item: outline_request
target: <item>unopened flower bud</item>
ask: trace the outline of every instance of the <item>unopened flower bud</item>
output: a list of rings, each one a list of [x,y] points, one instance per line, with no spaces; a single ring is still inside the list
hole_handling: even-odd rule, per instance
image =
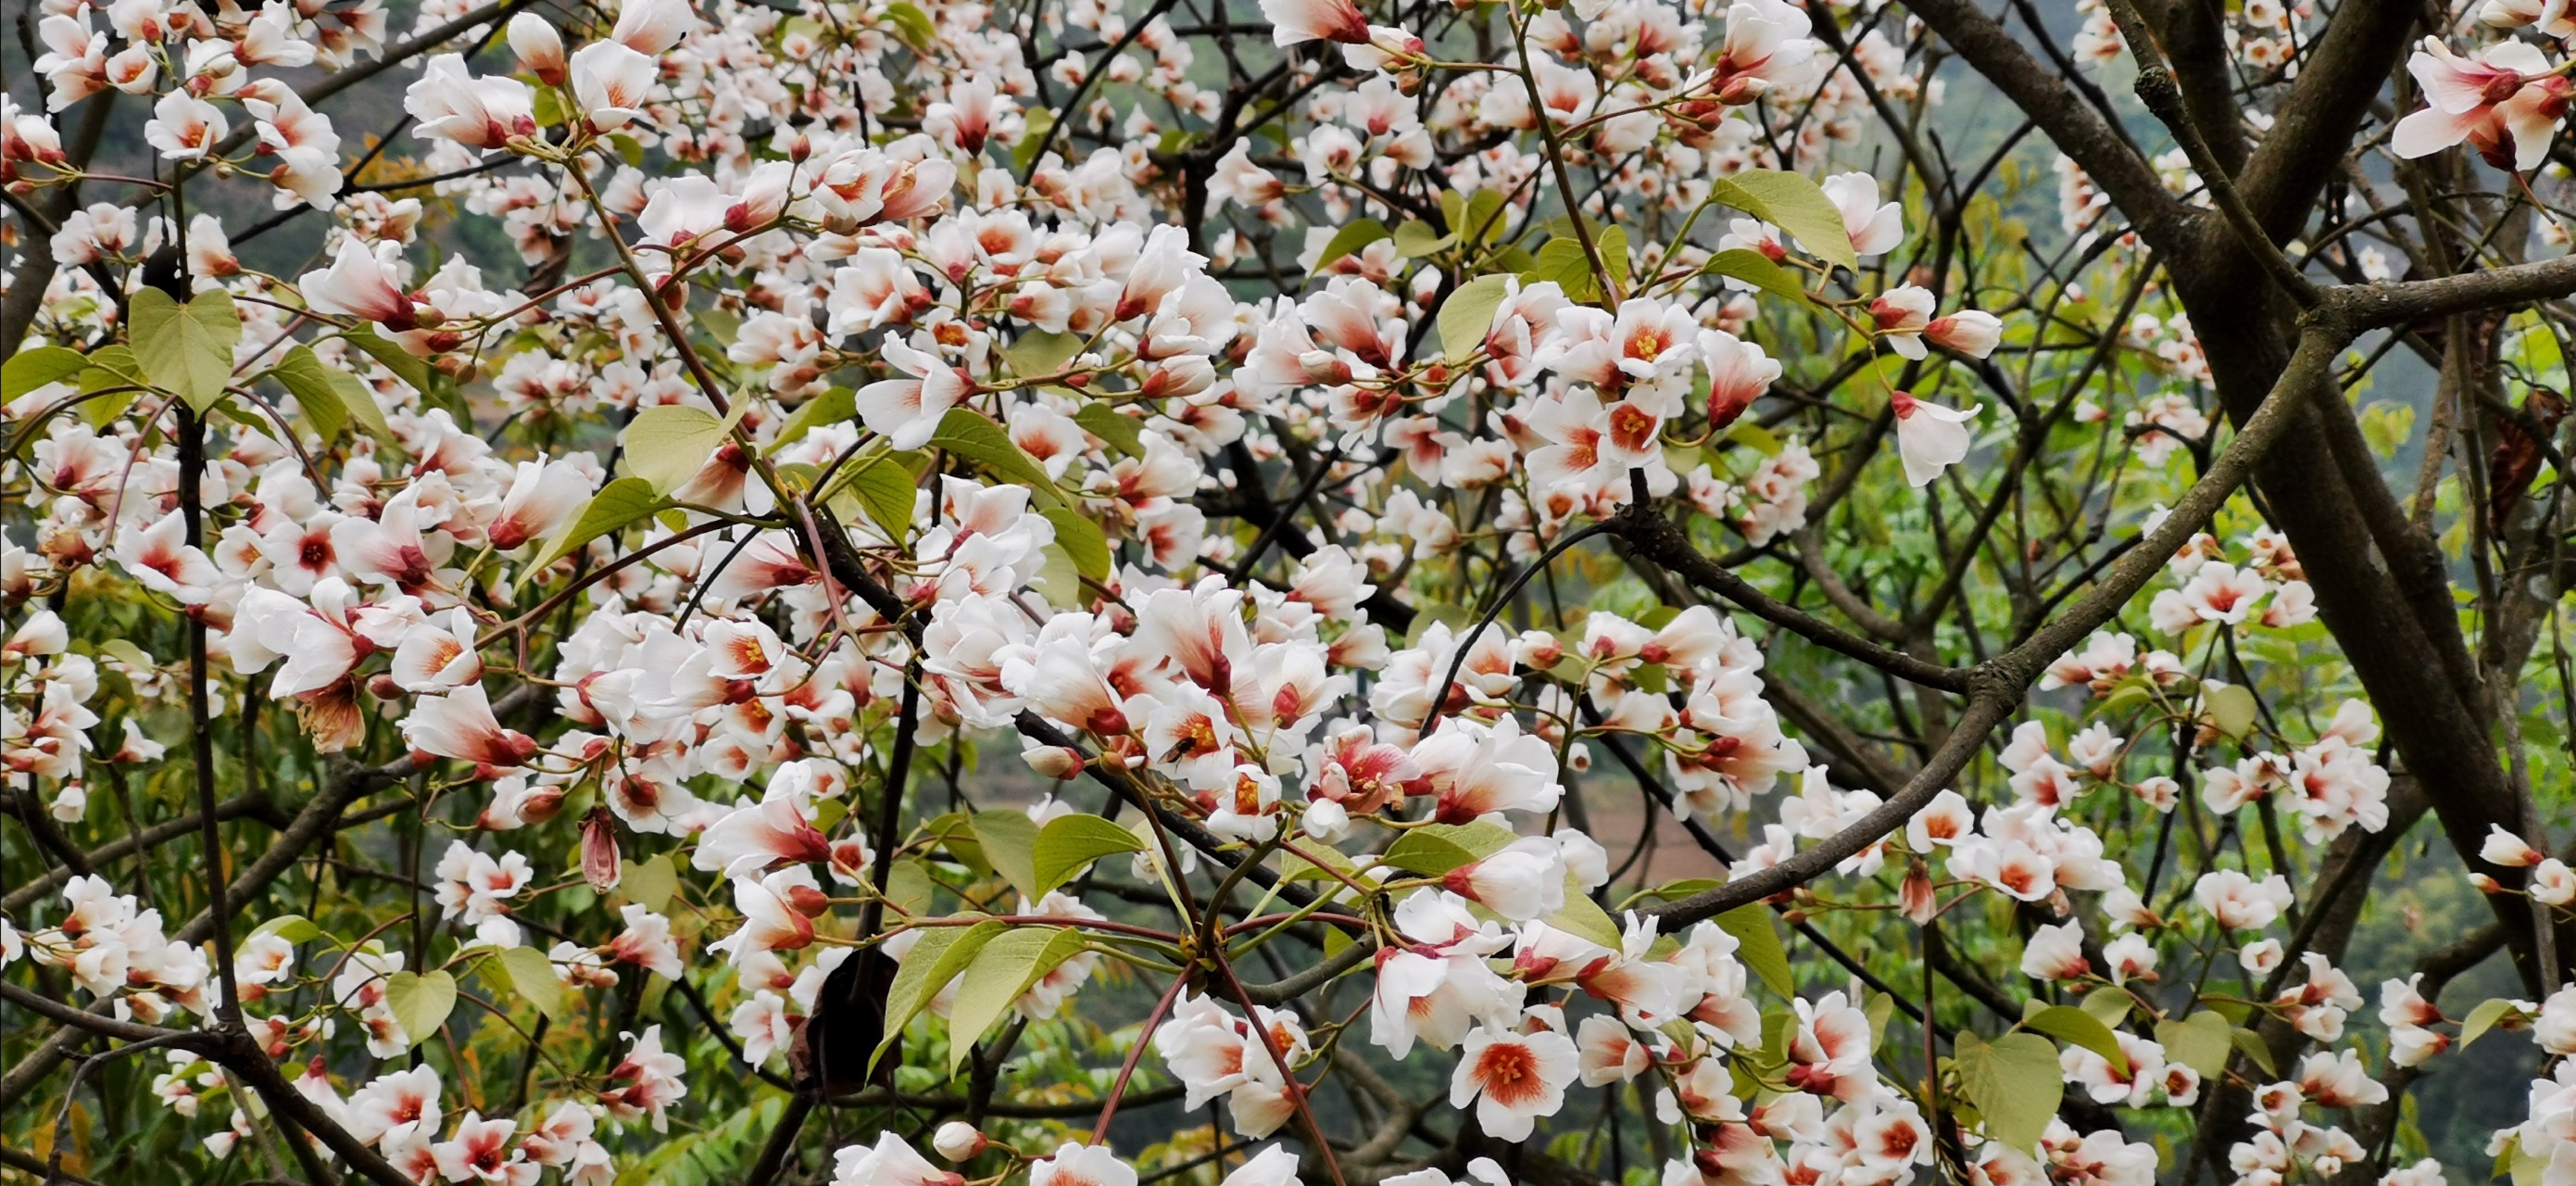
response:
[[[568,62],[563,43],[557,30],[542,17],[532,12],[524,12],[512,19],[507,28],[507,39],[522,66],[549,87],[562,85],[568,77]]]
[[[564,798],[564,791],[559,787],[543,787],[531,792],[521,804],[519,813],[522,820],[528,824],[538,824],[552,819],[560,812]]]
[[[1904,915],[1913,924],[1922,925],[1931,921],[1938,913],[1937,897],[1927,869],[1922,862],[1916,861],[1911,866],[1901,886],[1900,895]]]
[[[1079,774],[1084,764],[1081,753],[1069,747],[1051,746],[1039,746],[1024,751],[1023,758],[1032,770],[1046,777],[1059,780],[1072,778]]]
[[[829,897],[814,885],[799,885],[789,886],[784,900],[793,909],[809,918],[820,917],[831,909]]]
[[[622,875],[618,842],[615,833],[613,816],[605,807],[594,807],[582,822],[582,866],[585,879],[595,892],[604,893],[618,886]]]
[[[952,1120],[942,1125],[935,1133],[932,1142],[934,1150],[942,1157],[953,1162],[962,1163],[981,1153],[990,1143],[976,1127],[961,1121]]]

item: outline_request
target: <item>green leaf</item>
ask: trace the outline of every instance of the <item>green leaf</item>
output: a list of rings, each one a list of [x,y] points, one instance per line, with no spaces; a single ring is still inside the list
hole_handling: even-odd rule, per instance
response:
[[[393,372],[406,383],[424,396],[431,394],[433,384],[432,373],[427,364],[376,332],[372,326],[361,325],[343,333],[346,339]]]
[[[102,372],[117,381],[138,384],[146,382],[138,359],[129,347],[119,344],[110,344],[90,353],[86,358],[88,366],[84,377],[84,389],[104,384],[100,376]]]
[[[1030,588],[1038,592],[1048,604],[1058,609],[1080,609],[1087,605],[1079,566],[1069,551],[1060,544],[1050,542],[1042,551],[1043,561],[1040,570],[1030,581]]]
[[[989,920],[966,927],[925,928],[916,944],[906,953],[886,997],[884,1035],[870,1062],[897,1041],[905,1028],[977,955],[986,943],[1009,929],[1008,924]]]
[[[971,1045],[990,1029],[1031,985],[1084,947],[1080,932],[1070,927],[1025,926],[1014,928],[986,943],[967,969],[950,1013],[950,1070],[952,1075],[971,1053]]]
[[[703,409],[680,405],[656,405],[640,409],[620,436],[626,464],[631,474],[645,480],[656,495],[666,495],[693,479],[706,465],[730,430],[726,421]]]
[[[1028,487],[1038,501],[1051,505],[1065,505],[1066,499],[1043,467],[1012,441],[1005,430],[978,411],[963,407],[949,409],[929,444],[985,466],[998,476]]]
[[[545,1016],[561,1020],[565,1006],[565,990],[546,954],[534,947],[515,947],[500,952],[496,962],[504,973],[515,994],[533,1005]]]
[[[908,915],[926,914],[931,908],[937,885],[925,863],[918,858],[906,857],[897,860],[890,868],[885,895],[888,903]]]
[[[788,416],[771,443],[769,451],[773,452],[803,437],[815,428],[846,422],[856,417],[855,394],[850,388],[833,387],[809,399]]]
[[[2514,1001],[2499,998],[2485,1001],[2473,1008],[2463,1021],[2457,1048],[2464,1049],[2514,1011]]]
[[[563,122],[564,114],[561,100],[553,87],[541,87],[536,90],[531,105],[531,115],[540,128],[549,128],[558,126]]]
[[[1760,290],[1798,302],[1808,301],[1810,296],[1800,283],[1797,274],[1751,249],[1735,248],[1719,252],[1703,267],[1707,273],[1745,281]]]
[[[1377,219],[1365,217],[1345,225],[1327,241],[1309,275],[1320,274],[1337,261],[1379,240],[1389,238],[1390,233],[1384,224]]]
[[[287,915],[267,921],[254,930],[251,936],[274,935],[291,944],[302,943],[321,936],[323,932],[317,925],[301,915]]]
[[[1056,532],[1055,542],[1072,561],[1078,574],[1098,583],[1106,584],[1112,568],[1113,554],[1099,522],[1068,507],[1052,507],[1043,512],[1045,518],[1054,525]]]
[[[1392,235],[1397,253],[1410,259],[1426,256],[1454,244],[1456,240],[1455,234],[1442,234],[1425,221],[1409,220],[1397,226]]]
[[[621,861],[621,876],[616,891],[628,900],[658,914],[667,913],[669,902],[677,890],[678,880],[674,864],[669,854],[663,852],[639,863],[629,858]]]
[[[1129,830],[1099,815],[1071,814],[1048,821],[1039,832],[1032,849],[1032,872],[1040,895],[1057,888],[1094,861],[1116,853],[1143,851],[1143,841]]]
[[[1784,997],[1795,996],[1796,988],[1785,949],[1775,929],[1772,912],[1760,903],[1736,907],[1713,920],[1724,930],[1738,940],[1737,958],[1775,992]]]
[[[157,288],[138,291],[130,302],[131,339],[142,368],[154,386],[179,397],[202,416],[223,398],[232,373],[234,347],[241,337],[241,327],[228,292],[217,288],[198,295],[182,306]]]
[[[2122,1024],[2130,1013],[2132,998],[2125,992],[2109,988],[2099,988],[2081,998],[2080,1006],[2082,1010],[2106,1027],[2115,1028]]]
[[[1336,849],[1314,844],[1307,848],[1304,856],[1294,852],[1283,852],[1280,857],[1282,881],[1312,881],[1333,883],[1333,892],[1345,892],[1334,872],[1355,882],[1360,881],[1358,866],[1345,854]],[[1140,837],[1140,850],[1144,844]]]
[[[1751,170],[1712,182],[1713,199],[1745,212],[1793,235],[1804,250],[1828,261],[1855,269],[1859,264],[1839,210],[1816,183],[1800,174],[1769,170]]]
[[[1044,890],[1038,888],[1034,851],[1039,832],[1038,825],[1021,810],[1001,809],[976,812],[971,825],[986,862],[1033,903],[1044,896]]]
[[[22,350],[0,365],[0,402],[13,401],[34,390],[67,379],[88,367],[89,359],[78,352],[65,347],[51,345]]]
[[[663,504],[663,500],[643,478],[625,477],[610,482],[595,495],[579,517],[562,529],[547,543],[538,560],[523,571],[528,574],[540,572],[556,560],[596,538],[624,528],[646,517]]]
[[[1895,1002],[1893,997],[1885,993],[1872,992],[1868,997],[1864,1013],[1870,1022],[1872,1038],[1871,1049],[1874,1053],[1884,1044],[1886,1027],[1893,1014]]]
[[[2499,1160],[2510,1159],[2507,1169],[2511,1176],[2513,1186],[2543,1186],[2550,1181],[2548,1172],[2554,1161],[2548,1148],[2531,1148],[2519,1140],[2517,1136],[2500,1156]]]
[[[1724,884],[1719,880],[1707,878],[1687,878],[1666,883],[1642,891],[1642,895],[1668,901],[1689,897]]]
[[[2219,730],[2229,736],[2243,738],[2251,732],[2258,718],[2258,705],[2252,690],[2240,685],[2213,683],[2206,685],[2205,702],[2212,721]]]
[[[1072,415],[1075,422],[1088,433],[1105,441],[1129,456],[1141,456],[1144,451],[1141,434],[1143,425],[1135,418],[1123,415],[1107,403],[1085,403]]]
[[[2030,1033],[2009,1033],[1990,1044],[1963,1030],[1955,1038],[1953,1064],[1958,1073],[1963,1094],[1980,1112],[1988,1136],[2018,1151],[2031,1154],[2055,1114],[2062,1099],[2063,1084],[2055,1047],[2045,1039]]]
[[[326,366],[309,347],[298,344],[271,373],[295,397],[302,412],[325,442],[338,438],[352,423],[372,438],[384,442],[393,441],[393,431],[372,391],[345,370]]]
[[[1021,138],[1011,147],[1012,162],[1020,172],[1027,173],[1050,138],[1049,134],[1056,121],[1053,112],[1046,108],[1040,107],[1026,112]]]
[[[2130,1065],[2113,1032],[2099,1019],[2080,1008],[2059,1005],[2041,1008],[2025,1017],[2021,1023],[2024,1028],[2048,1035],[2091,1051],[2101,1056],[2124,1078],[2131,1074]],[[2116,993],[2110,989],[2100,989],[2096,993]]]
[[[938,42],[939,34],[935,23],[922,9],[906,0],[897,0],[887,6],[881,17],[891,25],[896,36],[917,53],[927,54]]]
[[[1003,353],[1015,374],[1023,378],[1033,378],[1058,374],[1079,352],[1084,339],[1073,334],[1038,330],[1022,333]]]
[[[1665,695],[1671,687],[1671,672],[1665,664],[1645,663],[1631,670],[1630,679],[1640,690],[1652,695]]]
[[[1798,1029],[1798,1019],[1789,1009],[1777,1008],[1762,1012],[1763,1055],[1762,1066],[1777,1067],[1784,1064]],[[1688,1022],[1677,1020],[1676,1049],[1691,1049],[1690,1043],[1698,1039]]]
[[[865,511],[869,520],[896,542],[902,542],[911,530],[916,502],[915,479],[911,471],[890,453],[880,453],[855,461],[845,468],[846,485]]]
[[[387,977],[385,998],[388,1008],[412,1045],[416,1045],[437,1032],[452,1011],[456,997],[456,986],[453,976],[442,970],[433,970],[426,973],[396,972]]]
[[[138,362],[129,348],[122,345],[108,345],[88,355],[89,365],[78,375],[78,385],[84,395],[112,388],[132,388],[146,385]],[[103,429],[132,407],[140,392],[128,390],[90,399],[77,408],[81,418],[94,429]]]
[[[738,340],[742,319],[739,314],[719,306],[711,306],[691,313],[693,328],[701,330],[718,345],[728,348]]]
[[[2252,1030],[2237,1028],[2230,1032],[2230,1041],[2235,1050],[2243,1054],[2269,1077],[2278,1077],[2278,1071],[2269,1046]]]
[[[1482,821],[1463,825],[1427,824],[1406,830],[1382,855],[1383,862],[1408,872],[1426,876],[1437,876],[1479,860],[1512,843],[1516,836],[1508,827]]]
[[[2560,373],[2566,368],[2566,362],[2555,334],[2535,313],[2528,311],[2514,315],[2512,323],[2520,327],[2517,337],[2516,353],[2522,366],[2529,372],[2528,381],[2535,383],[2545,382],[2549,376]]]
[[[2181,1020],[2168,1018],[2155,1024],[2155,1037],[2169,1061],[2188,1066],[2207,1080],[2214,1080],[2225,1071],[2232,1043],[2231,1035],[2234,1028],[2222,1014],[2204,1010]]]
[[[1510,279],[1500,275],[1479,276],[1459,286],[1441,307],[1436,320],[1445,357],[1453,363],[1466,359],[1482,346],[1497,310],[1508,294]]]
[[[1752,417],[1742,417],[1730,424],[1723,435],[1726,440],[1749,448],[1767,457],[1779,455],[1786,446],[1778,435],[1760,424]]]
[[[1503,228],[1500,214],[1505,202],[1505,194],[1499,189],[1481,188],[1468,197],[1463,214],[1449,216],[1453,233],[1472,243],[1490,239]]]
[[[1616,951],[1622,947],[1624,937],[1619,924],[1600,906],[1589,898],[1584,890],[1569,876],[1565,891],[1564,906],[1544,920],[1547,925]]]
[[[1569,300],[1583,301],[1599,297],[1600,290],[1589,260],[1579,241],[1569,236],[1562,236],[1548,241],[1540,247],[1531,266],[1519,274],[1525,286],[1550,281],[1557,283]]]
[[[1632,276],[1628,236],[1624,228],[1616,225],[1608,225],[1601,228],[1595,237],[1595,247],[1601,257],[1603,266],[1610,274],[1617,285],[1624,288]]]

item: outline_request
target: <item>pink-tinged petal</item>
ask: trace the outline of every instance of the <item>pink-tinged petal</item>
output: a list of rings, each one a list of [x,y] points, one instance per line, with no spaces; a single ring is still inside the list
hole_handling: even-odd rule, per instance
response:
[[[2569,83],[2564,79],[2549,79],[2527,85],[2497,111],[2514,145],[2516,171],[2525,172],[2537,169],[2546,159],[2549,146],[2570,109]]]
[[[1367,21],[1352,0],[1262,0],[1261,11],[1274,27],[1274,44],[1282,47],[1314,40],[1328,40],[1354,45],[1367,44],[1369,37]]]
[[[2457,145],[2486,118],[2486,111],[2446,112],[2437,108],[2426,108],[2401,119],[2394,129],[2391,140],[2392,150],[2402,158],[2419,158]]]

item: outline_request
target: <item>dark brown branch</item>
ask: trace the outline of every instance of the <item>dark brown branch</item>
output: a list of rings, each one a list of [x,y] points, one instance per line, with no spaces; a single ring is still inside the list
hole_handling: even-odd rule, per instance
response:
[[[197,832],[201,826],[200,814],[192,813],[143,828],[139,832],[113,840],[83,854],[92,867],[102,866]],[[68,883],[78,872],[67,865],[56,865],[31,881],[12,890],[0,899],[0,912],[19,914],[41,897]],[[247,816],[281,829],[292,820],[263,794],[238,796],[218,805],[217,818],[226,821]]]
[[[1967,670],[1939,665],[1864,639],[1789,605],[1781,603],[1699,551],[1682,530],[1662,514],[1639,501],[1623,512],[1614,529],[1633,554],[1660,566],[1742,608],[1822,646],[1913,683],[1961,695],[1969,690],[1970,674]]]

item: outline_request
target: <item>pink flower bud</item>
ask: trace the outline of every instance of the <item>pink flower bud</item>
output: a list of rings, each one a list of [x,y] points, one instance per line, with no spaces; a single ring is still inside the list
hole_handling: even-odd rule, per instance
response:
[[[1042,746],[1025,751],[1022,757],[1035,772],[1052,779],[1067,779],[1077,776],[1085,764],[1080,752],[1069,747]]]
[[[1903,913],[1907,919],[1917,925],[1926,924],[1936,917],[1938,910],[1937,897],[1928,871],[1921,861],[1913,863],[1901,885],[1900,892]]]
[[[604,807],[594,807],[584,819],[582,825],[582,866],[585,879],[595,892],[605,893],[618,885],[621,878],[619,845],[614,828],[614,816]]]
[[[1963,311],[1934,319],[1924,329],[1924,337],[1935,345],[1972,358],[1986,358],[2000,343],[2000,321],[1991,314],[1973,310]]]

